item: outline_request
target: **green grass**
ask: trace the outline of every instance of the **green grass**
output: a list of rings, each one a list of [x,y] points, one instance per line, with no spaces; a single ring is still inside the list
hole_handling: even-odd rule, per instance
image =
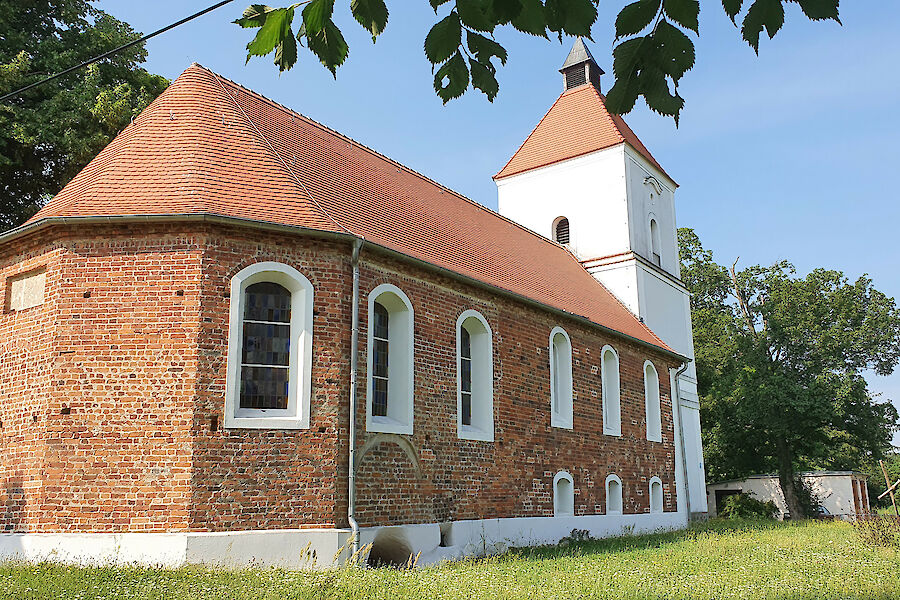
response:
[[[105,568],[87,569],[48,564],[0,566],[0,598],[33,599],[64,598],[68,600],[125,598],[201,600],[205,599],[420,598],[438,599],[525,598],[529,600],[583,598],[704,598],[791,599],[900,598],[900,550],[861,546],[850,524],[822,522],[795,525],[770,523],[732,523],[717,521],[684,531],[580,543],[569,547],[514,551],[499,557],[407,571],[384,569],[350,569],[321,573],[295,573],[273,570],[224,571],[196,568],[174,570]]]

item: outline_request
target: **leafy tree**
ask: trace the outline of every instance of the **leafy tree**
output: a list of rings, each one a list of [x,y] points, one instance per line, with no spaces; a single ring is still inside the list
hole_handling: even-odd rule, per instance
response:
[[[795,482],[798,469],[856,469],[886,454],[898,422],[897,412],[889,402],[878,401],[870,394],[862,374],[868,368],[883,376],[892,372],[900,360],[900,311],[893,300],[874,288],[870,279],[864,276],[852,283],[839,271],[817,269],[800,278],[791,264],[783,261],[767,267],[753,266],[740,270],[718,265],[691,229],[678,230],[683,279],[692,294],[692,311],[706,463],[712,478],[735,478],[776,468],[790,513],[796,518],[805,515]]]
[[[598,0],[427,0],[440,18],[424,39],[424,53],[435,69],[434,90],[445,103],[471,88],[480,90],[492,101],[499,91],[496,70],[507,61],[507,50],[494,40],[494,31],[507,26],[526,34],[547,38],[552,34],[562,40],[563,35],[590,37],[591,28],[598,16]],[[613,51],[614,84],[607,96],[608,107],[620,115],[629,112],[641,95],[652,110],[677,120],[685,101],[678,93],[679,80],[695,63],[695,46],[689,34],[699,35],[700,0],[638,0],[624,6],[615,20],[616,46]],[[333,19],[335,0],[308,0],[277,8],[254,3],[234,23],[259,30],[247,46],[248,57],[274,54],[274,61],[281,71],[291,69],[298,59],[298,43],[307,47],[333,75],[348,57],[349,47]],[[757,52],[763,31],[771,38],[784,26],[784,2],[796,4],[808,19],[839,21],[839,0],[722,0],[721,5],[746,42]],[[349,0],[352,16],[375,40],[386,29],[389,13],[386,0]],[[296,35],[293,30],[295,17],[299,17]]]
[[[125,126],[167,86],[168,81],[137,66],[146,59],[144,45],[137,45],[85,70],[37,87],[0,104],[0,231],[18,225],[34,213],[46,199],[56,193],[79,171]],[[0,0],[0,93],[11,91],[110,50],[140,36],[130,26],[95,8],[87,0]]]

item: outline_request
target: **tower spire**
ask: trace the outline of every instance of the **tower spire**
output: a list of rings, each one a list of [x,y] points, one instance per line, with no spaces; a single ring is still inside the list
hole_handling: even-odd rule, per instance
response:
[[[560,70],[564,78],[564,89],[570,89],[590,82],[600,92],[600,77],[604,72],[597,63],[586,46],[582,37],[577,37],[572,48]]]

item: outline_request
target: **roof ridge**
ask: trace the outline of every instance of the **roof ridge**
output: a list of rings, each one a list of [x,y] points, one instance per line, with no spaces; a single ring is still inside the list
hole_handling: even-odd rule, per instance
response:
[[[212,75],[228,99],[239,111],[248,124],[250,124],[256,134],[265,144],[281,165],[300,186],[305,194],[324,216],[333,222],[338,228],[342,229],[348,233],[355,235],[352,231],[336,220],[315,198],[303,182],[290,167],[281,155],[270,141],[238,102],[236,98],[229,94],[219,77],[216,73],[197,64],[198,67]]]
[[[280,103],[269,98],[211,70],[198,63],[193,63],[193,65],[212,75],[219,80],[223,80],[229,84],[291,115],[298,117],[328,133],[336,136],[363,150],[396,166],[414,176],[434,185],[486,213],[520,229],[554,247],[565,249],[561,245],[480,203],[471,199],[466,196],[395,160],[360,142]],[[326,212],[322,209],[325,214],[341,228],[351,232],[335,220]],[[311,195],[310,199],[318,205]]]

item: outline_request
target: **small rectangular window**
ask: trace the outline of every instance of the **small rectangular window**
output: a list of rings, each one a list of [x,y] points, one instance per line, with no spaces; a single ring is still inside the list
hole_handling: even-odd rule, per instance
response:
[[[46,269],[42,269],[11,277],[7,281],[7,311],[19,311],[41,305],[44,301],[46,280]]]

